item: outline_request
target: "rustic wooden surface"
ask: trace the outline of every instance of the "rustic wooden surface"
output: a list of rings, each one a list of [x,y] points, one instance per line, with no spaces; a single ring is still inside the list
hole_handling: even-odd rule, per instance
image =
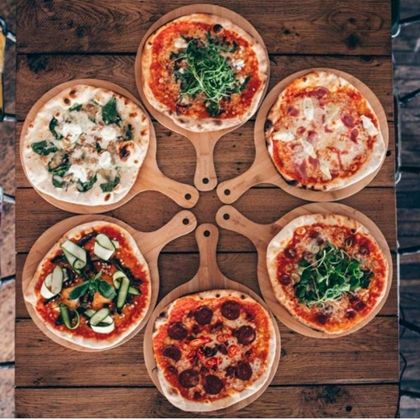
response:
[[[367,214],[382,230],[392,251],[396,250],[393,123],[391,50],[389,1],[383,0],[345,1],[304,0],[284,2],[231,0],[214,2],[235,10],[251,21],[264,38],[271,55],[271,86],[287,75],[304,68],[315,66],[335,67],[353,74],[372,88],[384,106],[391,131],[390,145],[384,166],[370,186],[343,202]],[[33,102],[50,88],[71,78],[90,77],[104,78],[121,85],[136,95],[134,75],[134,59],[138,43],[150,24],[168,11],[189,1],[167,0],[155,2],[128,0],[64,1],[18,0],[17,112],[19,120],[23,120]],[[377,318],[361,331],[339,340],[321,341],[301,336],[280,325],[282,337],[282,359],[272,384],[260,399],[237,413],[240,417],[323,416],[394,416],[397,408],[398,386],[398,319],[396,283],[395,278],[389,299]],[[143,363],[141,334],[121,347],[102,354],[99,363],[97,356],[80,354],[60,347],[49,340],[33,325],[23,305],[19,277],[17,295],[17,374],[17,416],[119,416],[135,417],[188,416],[170,405],[152,385]],[[20,270],[32,244],[44,230],[70,215],[44,202],[28,184],[18,163],[17,168],[17,232],[18,270]],[[247,239],[222,229],[218,249],[218,261],[224,274],[243,283],[257,292],[255,249]],[[159,261],[161,284],[160,297],[193,276],[198,265],[197,246],[192,233],[165,246]],[[215,154],[216,168],[219,180],[225,180],[244,172],[254,160],[253,122],[249,122],[238,130],[227,135],[217,145]],[[154,230],[170,219],[180,208],[162,194],[142,193],[122,207],[109,213],[140,230]],[[156,124],[159,165],[165,174],[181,182],[192,183],[195,164],[193,147],[187,140]],[[260,223],[272,222],[304,202],[276,188],[261,186],[246,193],[234,206],[247,216]],[[216,211],[221,205],[214,191],[203,193],[194,211],[200,223],[213,222]]]

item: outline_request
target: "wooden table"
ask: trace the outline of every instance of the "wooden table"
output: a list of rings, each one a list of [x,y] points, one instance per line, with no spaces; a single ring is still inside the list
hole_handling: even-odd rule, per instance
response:
[[[390,126],[390,144],[384,166],[373,182],[360,193],[342,201],[370,216],[382,230],[394,255],[394,273],[396,247],[392,75],[389,2],[385,0],[338,1],[334,0],[294,0],[273,2],[268,0],[229,0],[215,2],[237,11],[253,23],[264,39],[271,55],[271,86],[292,72],[314,66],[334,67],[351,73],[371,87],[383,104]],[[131,0],[73,1],[40,1],[18,0],[17,115],[21,122],[38,96],[57,84],[75,78],[90,77],[106,79],[119,84],[137,95],[134,78],[134,59],[138,44],[148,27],[163,14],[188,2],[183,0],[139,1]],[[248,417],[309,416],[394,416],[397,408],[398,388],[398,290],[395,276],[389,298],[379,316],[359,333],[337,340],[316,340],[301,336],[280,325],[282,337],[282,359],[272,384],[261,398],[236,415]],[[142,352],[142,333],[121,347],[101,354],[84,354],[65,349],[48,340],[30,320],[24,306],[18,281],[17,315],[16,410],[18,416],[145,417],[182,416],[186,414],[172,407],[152,385],[144,366]],[[17,247],[18,273],[32,244],[43,231],[69,215],[44,202],[29,185],[18,164]],[[224,273],[257,291],[255,251],[251,243],[237,234],[221,229],[218,260]],[[171,200],[157,193],[144,193],[110,214],[142,230],[154,230],[169,220],[180,208]],[[216,170],[221,181],[243,173],[254,159],[253,125],[251,121],[221,140],[216,147]],[[199,260],[193,233],[169,244],[160,259],[161,296],[194,275]],[[159,165],[166,174],[182,182],[192,183],[195,164],[194,151],[189,142],[156,123]],[[234,205],[256,222],[271,222],[303,202],[272,186],[258,186],[247,193]],[[221,204],[213,191],[202,194],[198,204],[193,210],[200,222],[214,222],[214,215]]]

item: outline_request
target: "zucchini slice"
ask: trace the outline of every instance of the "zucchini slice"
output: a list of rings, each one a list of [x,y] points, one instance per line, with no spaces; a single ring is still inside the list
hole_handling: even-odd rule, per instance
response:
[[[87,309],[86,311],[85,309],[84,315],[89,318],[91,318],[96,312],[95,310],[91,309]]]
[[[52,298],[61,292],[64,278],[64,274],[62,269],[57,265],[52,272],[47,275],[41,287],[40,293],[43,298],[48,299]]]
[[[89,321],[91,326],[95,326],[101,322],[107,317],[109,316],[110,312],[108,308],[103,308],[99,310],[93,315],[92,316]]]
[[[95,241],[94,250],[95,255],[104,260],[107,261],[112,257],[119,245],[117,241],[111,240],[107,235],[99,233],[96,237]]]
[[[122,309],[126,301],[130,284],[129,279],[126,277],[122,278],[121,279],[121,283],[118,292],[117,303],[117,307],[118,309]]]
[[[128,290],[128,293],[131,295],[140,295],[140,291],[137,288],[130,286]]]
[[[65,255],[67,259],[70,264],[74,269],[79,270],[85,267],[87,262],[87,257],[86,250],[69,240],[66,240],[61,246]]]
[[[113,283],[115,288],[118,289],[119,289],[122,279],[123,278],[127,278],[127,277],[124,272],[120,271],[116,271],[113,275]]]
[[[61,316],[65,325],[68,329],[73,330],[77,328],[80,324],[80,316],[77,310],[71,312],[75,314],[75,318],[73,319],[70,318],[70,312],[67,306],[61,303],[59,307],[60,309]],[[74,319],[76,320],[74,323]]]
[[[91,327],[94,332],[102,334],[107,334],[112,332],[115,328],[115,324],[113,320],[110,316],[107,316],[101,323],[97,325],[92,325]],[[111,322],[109,323],[108,323],[104,321],[108,321],[108,317]]]
[[[42,297],[45,299],[50,299],[54,297],[56,295],[52,293],[50,289],[51,285],[52,277],[52,273],[51,273],[47,275],[41,287],[41,288],[40,292]]]

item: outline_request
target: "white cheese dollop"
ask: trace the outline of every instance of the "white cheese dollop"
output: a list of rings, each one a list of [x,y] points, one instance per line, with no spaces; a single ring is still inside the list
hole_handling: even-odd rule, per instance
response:
[[[311,98],[305,97],[303,101],[303,109],[305,118],[309,121],[312,121],[314,117],[314,108],[313,103]]]
[[[315,159],[317,158],[317,155],[315,150],[311,143],[303,139],[301,139],[301,143],[303,147],[304,153],[309,156],[310,156]]]
[[[72,143],[76,142],[80,135],[83,131],[81,126],[77,124],[71,123],[64,123],[62,129],[62,134],[65,138],[69,138]]]
[[[105,126],[100,130],[99,135],[102,138],[101,143],[102,148],[107,148],[108,145],[110,141],[117,140],[117,138],[119,134],[118,130],[111,126]]]
[[[101,153],[98,163],[100,167],[104,169],[108,168],[112,166],[112,160],[111,155],[108,151],[104,151],[106,152]]]
[[[362,115],[361,118],[364,129],[366,130],[369,136],[374,136],[378,134],[378,130],[377,129],[370,118],[365,116],[366,115]]]
[[[82,182],[86,182],[88,179],[86,170],[81,165],[73,164],[68,172],[73,174],[74,178],[78,179]]]
[[[188,44],[184,38],[180,37],[176,39],[174,43],[175,48],[182,49],[187,48]]]
[[[295,137],[293,133],[289,131],[278,131],[273,134],[273,140],[277,140],[287,142],[292,141],[296,138]]]
[[[327,162],[322,159],[319,159],[320,165],[320,169],[323,174],[326,178],[328,180],[330,180],[332,177]]]
[[[236,59],[232,61],[232,65],[234,69],[239,71],[240,70],[244,67],[245,63],[243,59]]]

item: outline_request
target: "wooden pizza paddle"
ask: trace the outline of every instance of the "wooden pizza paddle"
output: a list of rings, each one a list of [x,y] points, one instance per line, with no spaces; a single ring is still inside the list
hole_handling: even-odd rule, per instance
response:
[[[213,153],[216,144],[221,137],[243,125],[251,116],[239,124],[235,126],[224,129],[199,133],[191,131],[179,126],[170,118],[152,106],[146,97],[143,88],[143,81],[141,61],[141,57],[144,45],[147,39],[158,29],[165,24],[179,17],[195,13],[213,14],[228,19],[251,35],[263,47],[268,68],[267,71],[267,77],[262,95],[261,94],[260,104],[267,91],[269,80],[269,57],[263,39],[249,21],[233,11],[223,7],[210,4],[196,4],[185,6],[175,9],[158,19],[149,29],[144,36],[138,48],[135,63],[135,75],[137,88],[141,99],[152,116],[167,128],[189,139],[195,148],[197,159],[197,164],[194,179],[194,184],[199,191],[209,191],[214,189],[217,184],[217,177],[215,169]]]
[[[33,321],[42,332],[55,342],[70,349],[87,352],[104,351],[121,345],[133,337],[142,330],[154,308],[158,297],[159,287],[158,257],[164,246],[178,237],[183,236],[194,230],[197,223],[194,213],[184,210],[175,215],[166,225],[153,232],[139,232],[127,224],[113,217],[89,215],[75,216],[64,220],[56,224],[44,232],[34,243],[25,261],[22,276],[23,296],[33,277],[39,264],[56,242],[60,240],[65,233],[77,226],[88,222],[103,221],[114,223],[125,229],[132,235],[149,266],[152,286],[150,306],[143,320],[135,330],[122,341],[105,349],[91,349],[70,342],[58,336],[46,328],[45,324],[36,313],[31,303],[25,301],[26,307]]]
[[[224,206],[219,209],[216,215],[217,224],[221,227],[243,235],[253,243],[258,253],[257,275],[260,289],[265,301],[279,321],[292,330],[309,337],[318,338],[338,338],[353,333],[366,325],[378,314],[386,301],[391,287],[392,279],[392,260],[389,248],[385,238],[374,222],[362,213],[346,205],[335,203],[314,203],[301,206],[287,213],[275,222],[270,224],[257,224],[247,218],[231,206]],[[320,214],[338,214],[352,218],[358,221],[366,227],[379,245],[388,263],[389,271],[385,294],[380,302],[368,317],[354,327],[340,334],[329,334],[310,328],[297,320],[288,311],[275,297],[267,269],[267,249],[268,245],[275,235],[285,226],[294,219],[300,215]]]
[[[179,206],[186,208],[193,208],[197,202],[199,197],[199,193],[193,186],[175,181],[163,174],[159,169],[156,158],[156,152],[157,148],[155,131],[149,116],[138,99],[125,89],[113,83],[106,81],[94,79],[77,79],[58,85],[44,94],[32,107],[27,116],[23,125],[20,137],[20,154],[21,164],[24,170],[26,177],[39,195],[51,204],[63,210],[74,213],[89,214],[93,214],[107,212],[117,208],[123,205],[140,193],[146,191],[157,191],[168,196],[176,202]],[[111,204],[89,206],[89,205],[71,203],[60,200],[38,190],[33,184],[26,170],[23,160],[23,140],[30,125],[43,105],[63,90],[78,84],[84,84],[105,89],[110,90],[128,98],[138,105],[149,119],[150,137],[148,151],[141,167],[136,181],[130,190],[122,199],[115,203]]]
[[[353,76],[343,71],[327,68],[312,68],[293,73],[278,83],[268,94],[258,112],[254,129],[255,160],[248,170],[236,177],[219,184],[217,188],[217,194],[222,203],[229,204],[234,202],[253,186],[260,184],[270,184],[275,185],[292,195],[305,200],[321,202],[341,200],[358,192],[370,183],[380,170],[385,159],[389,141],[389,130],[385,112],[379,100],[369,87]],[[377,115],[380,129],[385,143],[384,152],[379,166],[375,171],[359,181],[346,187],[332,191],[318,191],[301,188],[288,184],[277,170],[268,152],[264,132],[264,128],[268,113],[276,101],[281,92],[295,79],[312,71],[326,71],[331,72],[345,79],[358,89],[368,101]]]
[[[144,336],[144,358],[147,370],[151,379],[161,393],[163,393],[157,374],[157,369],[153,352],[152,341],[154,326],[156,320],[159,316],[173,301],[182,296],[207,290],[222,289],[230,289],[245,293],[261,304],[268,312],[272,316],[270,311],[260,296],[247,287],[240,283],[227,278],[220,270],[217,263],[216,252],[219,234],[216,226],[212,224],[201,224],[196,230],[195,235],[199,250],[200,256],[200,263],[199,268],[196,274],[192,279],[173,290],[162,299],[156,307],[149,319]],[[242,408],[248,405],[257,399],[264,392],[271,382],[276,372],[280,358],[281,349],[280,336],[276,320],[272,317],[276,338],[276,350],[274,362],[268,378],[261,389],[249,397],[231,406],[221,410],[217,410],[218,415],[226,415]]]

